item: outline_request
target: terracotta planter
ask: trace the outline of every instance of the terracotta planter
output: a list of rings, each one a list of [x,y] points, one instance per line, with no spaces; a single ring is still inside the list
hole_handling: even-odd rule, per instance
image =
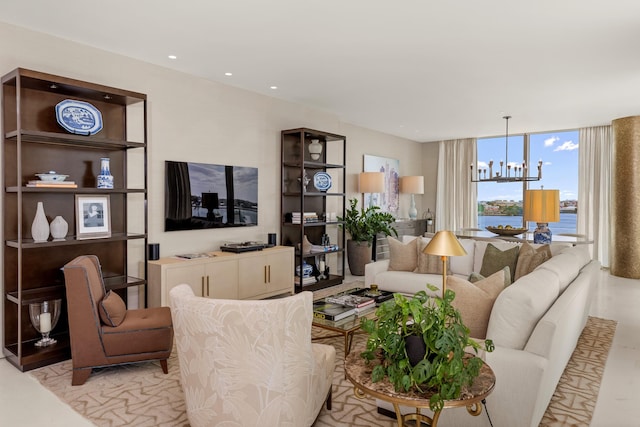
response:
[[[347,258],[350,271],[352,275],[359,276],[363,276],[365,273],[365,264],[371,262],[372,256],[372,247],[366,242],[362,242],[351,240],[347,240]]]

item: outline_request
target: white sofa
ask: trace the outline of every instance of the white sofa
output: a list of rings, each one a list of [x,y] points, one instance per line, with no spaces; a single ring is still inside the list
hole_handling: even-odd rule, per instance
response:
[[[591,258],[588,245],[566,247],[552,244],[553,257],[503,290],[496,299],[490,314],[486,337],[495,343],[495,351],[481,355],[496,374],[496,386],[487,400],[487,409],[494,426],[538,426],[541,420],[587,320],[588,312],[600,265]],[[389,259],[366,265],[365,284],[377,283],[381,289],[408,294],[424,289],[427,282],[441,286],[442,276],[398,271],[387,271]],[[487,242],[468,239],[460,241],[468,252],[467,256],[450,258],[453,275],[466,276],[472,271],[479,271]],[[481,416],[473,417],[462,409],[446,409],[440,416],[439,426],[491,426],[484,410]],[[513,242],[491,242],[502,251]],[[378,406],[391,411],[390,405],[378,400]]]

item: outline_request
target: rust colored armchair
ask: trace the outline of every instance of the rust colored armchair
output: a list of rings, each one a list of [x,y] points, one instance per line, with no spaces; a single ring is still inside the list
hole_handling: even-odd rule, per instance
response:
[[[64,269],[73,370],[72,385],[82,385],[89,377],[93,368],[111,365],[144,361],[159,360],[164,373],[168,373],[167,360],[173,348],[173,328],[170,309],[166,307],[130,310],[126,310],[124,303],[115,293],[105,293],[101,269],[98,258],[93,255],[85,255],[76,258],[65,265]]]

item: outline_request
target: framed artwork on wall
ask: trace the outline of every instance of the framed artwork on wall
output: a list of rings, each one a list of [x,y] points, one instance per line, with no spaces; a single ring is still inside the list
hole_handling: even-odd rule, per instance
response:
[[[373,197],[373,205],[381,207],[381,211],[390,213],[395,216],[398,214],[399,206],[399,161],[400,160],[364,154],[364,172],[383,172],[385,177],[385,191],[382,193],[364,194],[364,202],[363,206],[369,206]]]
[[[111,237],[110,195],[76,195],[76,239],[80,240],[85,239],[89,239],[106,238]]]

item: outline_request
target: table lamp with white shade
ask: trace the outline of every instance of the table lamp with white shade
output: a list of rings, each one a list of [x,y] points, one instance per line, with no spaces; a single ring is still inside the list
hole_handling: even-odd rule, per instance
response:
[[[370,200],[369,207],[372,207],[374,205],[373,200],[373,194],[380,193],[384,192],[384,172],[363,172],[359,174],[359,192],[365,194],[370,194]]]
[[[424,176],[405,176],[400,178],[400,193],[409,193],[411,197],[411,203],[408,215],[410,219],[417,219],[417,211],[415,203],[415,194],[424,194]]]
[[[442,286],[442,298],[444,299],[446,287],[447,256],[463,256],[468,254],[453,232],[444,230],[445,231],[438,231],[426,246],[422,253],[441,256],[443,281]]]

